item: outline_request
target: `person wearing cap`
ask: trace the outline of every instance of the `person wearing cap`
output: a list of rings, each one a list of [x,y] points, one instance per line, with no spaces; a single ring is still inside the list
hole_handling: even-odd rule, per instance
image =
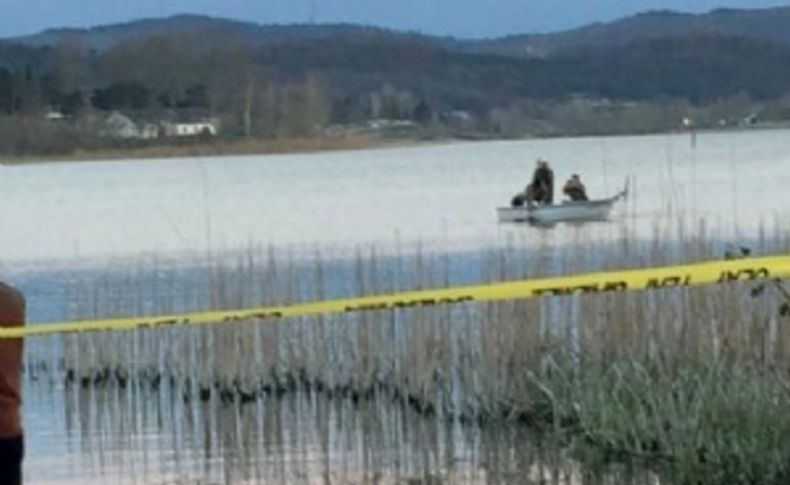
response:
[[[589,200],[586,192],[586,188],[582,182],[578,174],[573,174],[570,179],[567,180],[563,189],[563,191],[571,200],[576,201],[585,201]]]
[[[23,359],[23,339],[19,338],[0,339],[0,485],[18,485],[22,483],[22,464],[24,452],[24,446],[21,416],[21,378]],[[25,321],[25,301],[23,295],[12,287],[0,282],[0,328],[24,326]]]

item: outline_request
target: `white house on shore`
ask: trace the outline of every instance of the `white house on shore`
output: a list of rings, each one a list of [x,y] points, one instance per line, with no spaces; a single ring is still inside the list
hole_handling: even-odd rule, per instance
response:
[[[147,140],[159,138],[162,131],[159,125],[154,123],[146,123],[141,125],[140,132],[141,138]]]
[[[140,139],[149,140],[168,137],[173,138],[181,138],[203,136],[217,136],[219,132],[219,121],[211,118],[203,119],[196,121],[163,121],[135,122],[129,117],[119,112],[114,111],[103,119],[95,131],[101,136],[109,137],[117,139]]]
[[[205,136],[216,136],[218,133],[218,125],[216,121],[210,120],[202,120],[204,121],[190,122],[179,122],[175,123],[167,122],[162,123],[163,131],[162,135],[169,137],[182,137]]]
[[[140,131],[136,124],[129,118],[117,111],[116,111],[110,114],[104,121],[103,125],[99,130],[99,135],[119,139],[134,139],[142,137]]]

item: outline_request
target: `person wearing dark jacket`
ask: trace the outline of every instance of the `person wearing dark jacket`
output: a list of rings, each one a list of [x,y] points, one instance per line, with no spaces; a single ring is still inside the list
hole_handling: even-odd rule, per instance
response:
[[[21,414],[21,378],[23,355],[23,339],[19,338],[0,339],[0,485],[18,485],[22,483],[22,465],[24,450]],[[23,326],[25,321],[25,300],[21,293],[15,289],[0,282],[0,327],[12,327]]]
[[[586,192],[586,188],[580,179],[579,175],[573,174],[569,180],[566,183],[562,191],[573,201],[585,201],[589,200]]]
[[[554,174],[546,161],[538,160],[537,167],[534,172],[532,182],[526,191],[532,195],[531,200],[536,203],[549,205],[553,203],[554,195]]]

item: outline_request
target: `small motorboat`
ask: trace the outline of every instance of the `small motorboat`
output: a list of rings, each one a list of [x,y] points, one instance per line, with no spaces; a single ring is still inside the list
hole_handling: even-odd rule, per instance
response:
[[[616,203],[627,196],[628,187],[627,184],[624,190],[610,198],[584,201],[564,201],[560,204],[544,205],[527,205],[497,208],[499,223],[512,223],[525,222],[538,225],[550,225],[562,222],[591,222],[608,220],[611,210]]]

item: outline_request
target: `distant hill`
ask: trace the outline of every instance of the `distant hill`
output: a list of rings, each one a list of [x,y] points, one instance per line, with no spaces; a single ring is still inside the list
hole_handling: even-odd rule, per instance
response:
[[[702,35],[675,36],[641,40],[622,45],[590,47],[573,51],[543,61],[549,66],[566,66],[555,71],[555,76],[561,80],[563,73],[579,73],[573,78],[584,81],[575,88],[599,96],[623,99],[658,99],[664,97],[673,97],[687,99],[695,103],[706,103],[745,92],[758,99],[776,98],[790,91],[790,48],[750,37],[707,34]]]
[[[206,39],[219,40],[251,46],[258,46],[305,40],[319,40],[341,35],[413,36],[413,34],[399,33],[381,28],[347,24],[322,24],[262,25],[254,23],[199,15],[182,14],[164,18],[143,19],[125,23],[82,29],[67,28],[47,30],[41,33],[7,40],[23,45],[35,47],[51,47],[63,42],[78,44],[84,48],[99,51],[105,51],[126,42],[151,37],[165,37],[194,40],[198,44],[204,44]]]
[[[528,121],[561,118],[573,123],[582,116],[578,111],[607,110],[612,102],[628,106],[649,103],[662,107],[673,103],[703,106],[738,97],[750,103],[790,96],[790,7],[753,11],[721,10],[702,15],[654,12],[557,34],[513,37],[489,41],[450,39],[355,25],[308,25],[270,26],[199,16],[185,15],[86,29],[61,29],[16,39],[0,40],[0,114],[35,113],[50,107],[68,113],[118,110],[152,114],[162,110],[206,112],[221,118],[232,134],[248,131],[252,116],[261,120],[253,128],[266,136],[314,130],[317,126],[360,123],[373,119],[412,119],[425,123],[435,119],[476,120],[479,126],[509,125],[515,117]],[[598,118],[589,117],[584,130],[598,123]],[[665,126],[678,116],[666,114]]]
[[[465,41],[352,25],[308,25],[270,26],[192,15],[182,15],[86,29],[62,29],[0,42],[0,67],[11,71],[32,68],[37,74],[55,69],[55,79],[66,90],[100,88],[128,80],[143,84],[156,97],[167,91],[182,93],[193,83],[219,91],[243,82],[238,79],[253,66],[280,84],[318,72],[331,84],[333,99],[360,98],[388,83],[444,108],[483,110],[519,99],[543,97],[555,98],[578,94],[619,99],[653,99],[667,95],[703,102],[743,92],[758,98],[776,97],[790,91],[790,46],[790,7],[754,11],[720,10],[704,15],[655,12],[558,34],[507,38],[494,41]],[[508,54],[524,53],[524,42],[547,55],[520,56]],[[65,58],[58,43],[85,53]]]
[[[38,48],[0,40],[0,68],[4,68],[13,70],[26,68],[28,66],[40,66],[46,63],[50,56],[48,50],[44,48]]]
[[[32,47],[51,47],[63,42],[79,45],[87,49],[105,51],[127,41],[155,36],[176,38],[193,41],[196,46],[205,45],[206,39],[257,47],[309,40],[324,40],[339,36],[361,36],[377,38],[416,38],[453,51],[515,57],[545,57],[580,49],[623,46],[635,42],[671,37],[708,36],[748,37],[790,47],[790,6],[764,9],[720,9],[704,14],[688,14],[669,11],[651,11],[608,23],[598,23],[571,30],[547,34],[529,34],[482,40],[447,38],[352,24],[318,24],[266,25],[227,19],[185,14],[162,18],[136,20],[131,22],[83,29],[68,28],[47,30],[41,33],[6,40]]]
[[[520,57],[533,56],[544,57],[558,54],[565,51],[595,47],[615,47],[652,39],[706,35],[749,37],[790,47],[790,6],[777,8],[745,10],[733,9],[720,9],[704,14],[687,14],[668,11],[652,11],[608,23],[598,23],[563,32],[534,35],[519,35],[463,44],[464,48],[472,52]]]

